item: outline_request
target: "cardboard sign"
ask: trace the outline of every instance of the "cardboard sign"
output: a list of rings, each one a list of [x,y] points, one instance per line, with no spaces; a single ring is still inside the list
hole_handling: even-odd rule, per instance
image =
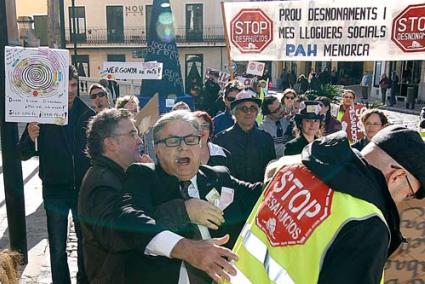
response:
[[[40,48],[5,47],[5,112],[5,120],[8,122],[36,122],[48,124],[66,125],[68,121],[68,92],[69,52],[64,50]]]
[[[399,208],[401,223],[401,231],[409,243],[403,243],[400,247],[389,259],[386,264],[384,273],[385,279],[385,284],[400,284],[405,283],[418,284],[425,283],[425,200],[410,200],[400,203]]]
[[[225,2],[224,7],[226,23],[225,27],[229,36],[230,51],[232,60],[241,61],[369,61],[425,60],[425,38],[423,34],[424,29],[425,5],[423,0],[398,0],[376,1],[372,3],[368,1],[346,0],[342,1],[263,1]]]
[[[246,73],[249,74],[258,76],[262,76],[264,72],[265,68],[265,63],[260,62],[250,61],[247,66],[247,68]]]
[[[151,61],[153,62],[104,62],[103,66],[103,70],[101,72],[101,76],[108,79],[131,80],[144,80],[148,79],[153,80],[162,80],[163,63],[159,62]]]
[[[363,112],[366,111],[366,107],[362,104],[354,104],[356,105],[352,106],[347,110],[345,112],[341,120],[342,130],[346,131],[348,137],[350,141],[354,143],[360,140],[364,137],[363,127],[360,118]]]
[[[321,181],[312,175],[310,171],[303,166],[298,165],[282,167],[274,176],[266,190],[264,200],[258,210],[256,222],[257,224],[267,236],[269,241],[272,246],[282,246],[302,244],[306,242],[317,227],[331,214],[331,210],[333,191]]]
[[[159,118],[159,95],[155,94],[143,108],[138,113],[136,117],[136,124],[135,122],[136,127],[139,131],[140,134],[144,134],[147,130],[151,128]]]
[[[207,67],[209,68],[206,68],[205,79],[211,79],[215,82],[218,83],[221,88],[224,88],[224,85],[228,82],[230,78],[230,74],[211,68]]]

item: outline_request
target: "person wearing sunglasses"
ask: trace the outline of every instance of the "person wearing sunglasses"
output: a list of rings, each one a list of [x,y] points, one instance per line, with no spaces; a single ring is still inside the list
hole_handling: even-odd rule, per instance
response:
[[[361,152],[351,150],[346,132],[342,131],[317,139],[304,148],[301,155],[285,157],[268,166],[266,176],[271,177],[258,204],[247,221],[246,228],[240,236],[234,250],[240,258],[236,265],[238,273],[231,283],[243,283],[237,280],[245,278],[244,283],[303,283],[333,284],[346,283],[350,284],[365,283],[376,284],[384,282],[383,271],[387,260],[405,240],[400,231],[400,217],[396,205],[405,200],[414,198],[421,199],[425,198],[425,144],[417,131],[400,126],[388,126],[378,132]],[[306,256],[308,256],[308,271],[306,271]]]
[[[295,102],[297,98],[297,94],[295,90],[289,88],[284,90],[282,100],[281,98],[281,102],[283,106],[284,111],[283,115],[288,117],[291,118],[297,113],[295,107]]]
[[[212,167],[201,164],[201,127],[196,116],[186,111],[175,111],[166,114],[159,119],[153,127],[154,143],[158,164],[146,166],[139,164],[133,164],[126,171],[126,179],[123,190],[132,195],[134,205],[145,210],[146,214],[155,217],[158,224],[172,228],[174,232],[183,235],[192,240],[209,240],[217,245],[225,245],[231,249],[245,221],[242,217],[242,210],[248,210],[242,206],[240,194],[243,190],[261,192],[262,183],[250,184],[239,181],[232,177],[226,167]],[[193,252],[185,251],[186,256],[190,254],[194,259],[203,258],[207,265],[194,267],[186,261],[161,257],[155,260],[151,258],[145,260],[145,264],[138,267],[147,273],[139,280],[148,283],[211,283],[213,277],[218,283],[218,278],[226,276],[228,272],[232,271],[230,260],[225,258],[228,254],[232,255],[229,250],[216,246],[217,250],[225,250],[224,254],[198,251]],[[168,247],[172,248],[173,244],[178,245],[181,238],[171,235],[152,240],[146,247],[145,254],[168,256],[162,252]],[[204,271],[210,268],[208,276]]]
[[[92,102],[91,104],[96,113],[98,113],[105,109],[106,109],[110,108],[110,104],[109,97],[107,89],[98,83],[93,83],[89,88],[89,95]]]
[[[261,100],[257,99],[255,93],[249,90],[245,90],[238,93],[235,101],[231,103],[232,112],[236,119],[236,123],[233,126],[218,134],[214,137],[213,142],[226,149],[231,153],[231,163],[234,167],[232,174],[238,179],[249,182],[259,182],[263,180],[266,165],[272,160],[276,158],[276,154],[273,139],[269,133],[259,129],[256,125],[256,118],[261,106]],[[254,194],[247,193],[244,201],[251,210],[259,196],[256,191]]]
[[[231,103],[235,100],[236,96],[240,91],[244,89],[243,83],[237,80],[232,80],[227,83],[224,88],[224,94],[222,98],[225,106],[224,112],[219,113],[213,118],[214,128],[214,135],[217,134],[233,125],[235,121],[231,113]]]
[[[272,136],[274,143],[276,153],[276,157],[282,157],[284,153],[285,144],[293,138],[292,133],[293,125],[290,119],[286,116],[284,116],[284,109],[277,96],[272,95],[264,98],[261,107],[262,114],[266,116],[260,126],[260,129],[264,130]]]

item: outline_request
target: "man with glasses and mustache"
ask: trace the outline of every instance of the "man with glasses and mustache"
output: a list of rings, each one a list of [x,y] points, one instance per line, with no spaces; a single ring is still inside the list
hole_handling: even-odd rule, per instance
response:
[[[400,217],[396,205],[404,200],[414,198],[423,199],[425,195],[425,144],[418,132],[401,126],[388,126],[377,133],[360,153],[350,148],[346,134],[342,131],[317,139],[304,148],[301,155],[282,158],[268,167],[266,177],[273,177],[264,190],[264,195],[252,213],[235,247],[240,258],[236,265],[238,274],[232,283],[237,283],[242,276],[258,283],[317,283],[321,284],[352,283],[383,283],[383,271],[387,259],[405,240],[400,231]],[[265,226],[267,220],[275,220],[275,228]],[[308,261],[308,271],[304,270]]]
[[[234,125],[234,119],[231,113],[231,103],[235,100],[236,96],[240,91],[244,89],[243,83],[237,80],[232,80],[225,85],[224,92],[223,100],[225,107],[225,111],[217,115],[213,118],[214,128],[214,134],[217,134],[226,129]]]
[[[284,153],[285,148],[285,144],[293,138],[292,133],[293,126],[291,121],[289,117],[284,116],[284,112],[283,107],[277,96],[272,95],[264,98],[261,107],[262,114],[266,115],[260,128],[270,134],[274,140],[274,144],[277,157],[282,157]]]
[[[159,225],[164,225],[183,236],[196,240],[210,240],[210,244],[233,246],[245,220],[241,217],[246,208],[240,207],[240,191],[254,191],[261,192],[262,183],[250,184],[236,180],[230,175],[226,167],[218,167],[200,166],[201,138],[199,121],[192,113],[185,111],[173,111],[160,118],[153,127],[154,142],[158,163],[147,166],[138,164],[131,165],[128,169],[124,190],[133,196],[135,206],[142,209],[149,215],[154,217]],[[224,257],[230,252],[226,250],[215,259],[209,259],[210,267],[198,265],[194,267],[184,259],[170,259],[164,252],[164,247],[171,247],[183,238],[174,234],[168,233],[166,235],[152,240],[146,247],[145,253],[153,256],[158,255],[164,256],[156,259],[147,259],[140,268],[146,271],[144,277],[140,280],[144,283],[211,283],[212,278],[216,281],[221,277],[225,277],[230,265]],[[205,257],[201,251],[188,252],[195,258]]]
[[[92,106],[96,113],[98,113],[105,109],[111,108],[110,107],[110,103],[107,89],[100,84],[98,83],[93,83],[89,88],[89,95],[92,101]]]

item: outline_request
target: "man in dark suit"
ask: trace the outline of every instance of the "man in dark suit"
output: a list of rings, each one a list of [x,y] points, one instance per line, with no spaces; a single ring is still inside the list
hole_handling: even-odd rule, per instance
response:
[[[82,226],[87,273],[90,283],[177,283],[177,281],[161,281],[179,273],[165,267],[163,259],[175,258],[185,261],[206,272],[217,281],[221,279],[229,279],[228,275],[237,273],[229,262],[237,257],[229,250],[218,246],[227,243],[227,238],[199,241],[193,241],[173,233],[169,227],[161,225],[143,208],[139,207],[130,195],[124,193],[122,188],[126,169],[140,157],[139,151],[141,140],[131,118],[131,114],[125,110],[108,109],[101,112],[89,122],[87,133],[88,138],[87,151],[92,160],[93,166],[88,170],[83,182],[79,197],[79,215]],[[203,212],[210,212],[209,206],[201,206],[202,212],[193,217],[197,220],[203,217]],[[196,202],[189,202],[188,209],[197,208]],[[212,214],[217,215],[218,210],[213,210]]]
[[[172,228],[185,237],[192,239],[208,239],[229,234],[231,238],[227,246],[232,247],[243,225],[248,208],[244,208],[239,200],[241,191],[252,190],[261,191],[262,183],[251,184],[239,181],[232,177],[225,167],[218,167],[200,166],[200,125],[192,113],[185,111],[175,111],[163,116],[153,127],[155,150],[159,164],[147,166],[139,164],[135,164],[129,167],[124,190],[130,193],[135,199],[134,203],[143,208],[159,222]],[[161,263],[150,262],[146,264],[153,271],[163,270],[162,283],[211,283],[211,279],[205,274],[187,264],[178,260],[163,258]],[[202,208],[193,210],[188,202],[194,200],[202,200],[209,205]],[[170,202],[175,204],[167,208],[157,209],[162,205]],[[202,214],[202,218],[197,217]]]

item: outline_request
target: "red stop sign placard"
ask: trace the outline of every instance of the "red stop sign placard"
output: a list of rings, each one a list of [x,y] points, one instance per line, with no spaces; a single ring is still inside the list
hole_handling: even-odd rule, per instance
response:
[[[256,222],[259,227],[266,235],[269,241],[272,246],[283,246],[301,244],[305,243],[317,227],[331,214],[331,210],[333,191],[325,184],[317,178],[303,165],[285,166],[276,173],[273,179],[269,184],[266,190],[264,199],[258,210]]]
[[[231,42],[243,53],[259,53],[273,41],[273,21],[260,9],[243,9],[230,21],[230,33]]]
[[[425,51],[425,4],[418,4],[416,5],[410,5],[400,13],[397,16],[393,21],[393,26],[391,38],[404,52],[420,52]]]

